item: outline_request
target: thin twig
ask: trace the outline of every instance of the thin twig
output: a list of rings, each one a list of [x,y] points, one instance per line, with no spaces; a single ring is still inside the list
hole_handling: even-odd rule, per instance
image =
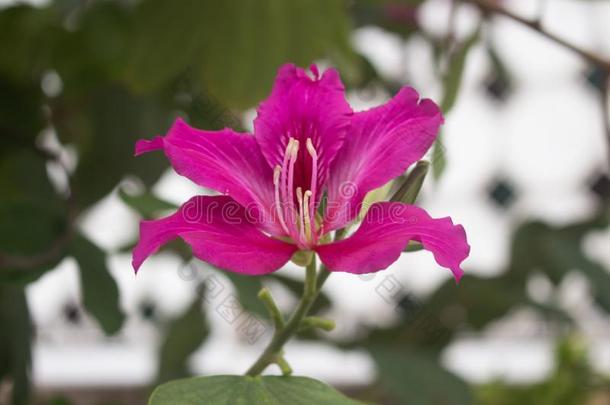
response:
[[[610,61],[588,50],[583,49],[576,45],[548,31],[542,27],[539,19],[530,19],[519,16],[507,10],[501,6],[488,0],[465,0],[477,6],[484,12],[501,15],[530,28],[550,40],[577,54],[589,62],[597,66],[607,72],[610,72]]]
[[[602,83],[601,94],[601,99],[602,115],[606,139],[608,171],[608,175],[610,175],[610,99],[609,101],[610,93],[610,73],[605,73]]]

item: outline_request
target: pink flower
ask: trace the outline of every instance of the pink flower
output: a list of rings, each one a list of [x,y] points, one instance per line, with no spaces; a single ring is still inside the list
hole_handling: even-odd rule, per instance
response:
[[[141,222],[140,239],[133,253],[133,267],[137,270],[145,259],[169,241],[179,237],[191,246],[196,257],[230,271],[253,275],[265,274],[279,269],[299,250],[315,251],[329,270],[361,274],[383,270],[397,260],[409,240],[418,241],[432,253],[439,264],[450,269],[458,281],[463,272],[459,265],[470,253],[463,227],[452,223],[451,218],[433,219],[422,208],[395,202],[378,202],[370,207],[359,228],[347,239],[330,243],[324,236],[353,222],[360,211],[366,194],[405,172],[408,167],[422,157],[432,144],[443,121],[442,114],[435,103],[427,99],[420,100],[414,88],[406,87],[384,105],[362,112],[354,113],[346,101],[343,86],[336,70],[328,69],[320,76],[316,66],[311,67],[312,78],[304,70],[293,65],[285,65],[280,69],[270,97],[259,106],[253,134],[238,133],[232,130],[206,131],[194,129],[178,118],[166,136],[137,141],[136,155],[162,149],[176,171],[202,186],[216,190],[224,196],[194,196],[174,214],[162,219]],[[324,216],[317,213],[324,194],[325,204]]]

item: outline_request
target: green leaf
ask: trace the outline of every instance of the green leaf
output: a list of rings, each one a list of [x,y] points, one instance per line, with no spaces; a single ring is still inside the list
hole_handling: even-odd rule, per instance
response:
[[[131,208],[137,212],[143,217],[147,219],[151,219],[156,217],[161,212],[170,210],[174,210],[178,208],[175,204],[168,202],[156,196],[151,191],[144,191],[138,194],[130,194],[123,188],[119,188],[118,194],[122,201]]]
[[[391,198],[391,201],[395,201],[402,202],[406,204],[412,204],[416,201],[424,181],[429,169],[430,164],[426,161],[419,161],[406,177],[398,189]]]
[[[287,404],[296,405],[357,405],[362,403],[349,399],[329,386],[319,381],[305,377],[269,376],[260,377],[221,375],[187,379],[170,382],[156,388],[149,401],[149,405],[219,405],[223,404],[240,405],[260,404],[269,405],[283,405]]]
[[[379,369],[381,386],[387,390],[399,403],[425,405],[429,404],[464,405],[473,403],[473,397],[467,384],[457,376],[444,369],[439,363],[439,359],[432,355],[424,352],[417,352],[404,348],[396,350],[378,347],[370,350]]]
[[[23,288],[16,286],[0,284],[0,382],[6,377],[13,381],[12,394],[12,405],[27,405],[29,395],[30,385],[31,351],[32,327],[25,294]]]
[[[99,323],[106,334],[111,335],[120,330],[124,320],[124,315],[119,306],[119,293],[118,288],[106,265],[106,254],[98,247],[84,237],[79,235],[73,241],[71,245],[70,252],[78,263],[84,306],[87,310]]]
[[[190,356],[203,342],[207,337],[209,333],[209,328],[205,318],[201,298],[197,297],[184,313],[172,321],[168,326],[168,330],[160,349],[160,356],[158,376],[158,381],[163,382],[190,375],[188,368],[187,362]]]

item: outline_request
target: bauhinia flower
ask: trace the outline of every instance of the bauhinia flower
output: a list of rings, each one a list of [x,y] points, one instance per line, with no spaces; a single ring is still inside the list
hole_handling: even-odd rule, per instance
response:
[[[459,265],[470,254],[464,229],[447,218],[433,219],[420,207],[396,202],[379,202],[371,205],[357,230],[346,239],[332,242],[329,233],[347,226],[357,219],[367,193],[403,174],[410,165],[422,158],[433,143],[443,120],[441,112],[435,103],[428,99],[421,99],[413,88],[404,87],[387,104],[362,112],[353,112],[345,98],[344,89],[336,69],[328,69],[321,76],[315,65],[310,68],[311,74],[293,65],[284,65],[279,71],[271,95],[258,108],[253,133],[239,133],[232,130],[206,131],[190,127],[178,118],[165,136],[136,142],[136,155],[162,149],[176,172],[223,195],[193,197],[175,213],[162,219],[140,222],[140,240],[133,253],[133,267],[137,271],[145,259],[166,243],[180,236],[191,247],[195,256],[216,266],[233,272],[255,275],[270,273],[283,267],[297,251],[316,252],[329,270],[361,274],[383,270],[397,260],[409,241],[414,240],[433,253],[438,264],[451,270],[458,281],[463,272]]]

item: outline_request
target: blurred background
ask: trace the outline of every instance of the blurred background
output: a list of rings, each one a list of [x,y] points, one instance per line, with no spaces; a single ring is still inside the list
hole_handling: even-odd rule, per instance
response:
[[[610,54],[610,2],[601,0],[385,0],[231,0],[68,0],[17,2],[4,0],[0,2],[0,404],[143,404],[155,383],[191,375],[244,373],[272,335],[264,309],[255,297],[262,284],[269,287],[283,309],[292,308],[300,294],[302,270],[291,264],[268,277],[244,277],[217,270],[191,258],[189,249],[177,242],[148,260],[136,278],[129,262],[140,219],[162,216],[192,195],[207,193],[174,173],[160,153],[133,158],[134,140],[165,133],[177,115],[199,128],[251,130],[256,106],[269,93],[277,67],[286,62],[340,69],[351,105],[358,111],[384,102],[406,83],[441,104],[447,121],[429,159],[433,166],[417,202],[435,216],[449,216],[466,228],[472,249],[459,287],[427,252],[406,253],[386,271],[364,276],[332,274],[315,311],[336,320],[335,331],[302,334],[285,348],[296,374],[318,378],[359,399],[380,404],[610,404],[610,210],[608,78]],[[538,31],[549,32],[586,52],[570,49]],[[504,11],[525,18],[520,21],[501,15]]]

